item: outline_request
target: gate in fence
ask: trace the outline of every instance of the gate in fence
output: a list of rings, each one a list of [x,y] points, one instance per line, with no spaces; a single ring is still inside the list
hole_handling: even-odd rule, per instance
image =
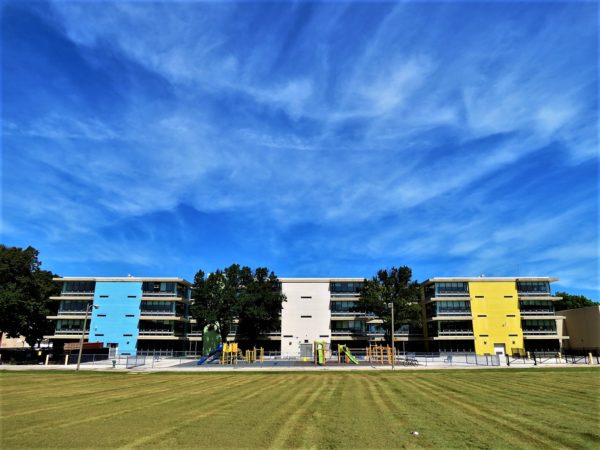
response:
[[[127,356],[126,364],[126,368],[129,369],[140,366],[145,365],[146,356]]]

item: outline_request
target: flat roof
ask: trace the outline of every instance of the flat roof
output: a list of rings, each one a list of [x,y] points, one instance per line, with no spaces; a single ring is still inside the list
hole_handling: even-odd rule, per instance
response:
[[[137,277],[126,277],[56,277],[52,279],[55,281],[85,281],[108,282],[138,282],[142,281],[159,282],[170,282],[181,283],[191,287],[192,285],[190,282],[182,278],[176,277]]]
[[[323,277],[321,278],[279,278],[279,281],[283,283],[304,283],[325,282],[363,282],[366,278],[331,278]]]
[[[436,277],[425,280],[422,284],[429,284],[437,282],[492,282],[523,281],[533,281],[554,282],[559,281],[559,278],[553,277],[489,277],[482,276],[478,277]]]

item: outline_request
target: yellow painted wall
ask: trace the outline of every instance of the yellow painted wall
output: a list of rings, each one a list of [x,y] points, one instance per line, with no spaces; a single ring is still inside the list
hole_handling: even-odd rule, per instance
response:
[[[506,354],[511,354],[513,349],[524,347],[520,313],[515,281],[506,282],[476,281],[469,282],[469,286],[475,343],[475,353],[480,354],[494,354],[494,344],[505,344]]]

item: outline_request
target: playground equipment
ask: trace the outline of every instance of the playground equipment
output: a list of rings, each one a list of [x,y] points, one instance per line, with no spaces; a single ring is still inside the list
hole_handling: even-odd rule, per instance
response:
[[[255,347],[251,350],[246,350],[245,355],[243,358],[247,363],[253,363],[259,361],[261,364],[264,360],[264,350],[262,347],[258,349]],[[240,349],[240,356],[242,355],[242,351]]]
[[[367,358],[371,363],[390,364],[392,363],[393,352],[390,346],[373,345],[366,348]]]
[[[223,351],[223,346],[221,343],[215,350],[211,351],[208,355],[203,357],[198,360],[197,365],[201,365],[207,362],[209,362],[213,361],[221,356],[221,352]]]
[[[342,354],[345,358],[344,362],[347,363],[351,362],[358,365],[359,363],[357,359],[355,357],[351,352],[347,345],[340,344],[339,346],[338,344],[338,363],[342,363]]]
[[[233,342],[229,343],[220,344],[220,345],[206,356],[202,357],[197,363],[198,366],[208,362],[209,363],[218,359],[220,364],[237,364],[239,360],[249,363],[253,363],[258,361],[262,363],[264,360],[264,349],[255,347],[251,350],[246,350],[245,353],[240,349],[238,347],[238,343]]]
[[[239,358],[241,352],[238,348],[238,345],[235,341],[230,343],[226,343],[222,344],[223,346],[223,350],[221,354],[221,358],[220,360],[221,364],[233,364],[237,365],[238,361],[238,356]]]
[[[325,361],[326,342],[324,341],[315,341],[314,344],[314,360],[315,364],[321,365],[325,365]]]

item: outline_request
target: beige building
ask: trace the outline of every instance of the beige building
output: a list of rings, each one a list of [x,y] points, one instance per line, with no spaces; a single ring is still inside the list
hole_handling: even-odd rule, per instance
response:
[[[565,349],[570,350],[589,350],[600,349],[600,306],[590,306],[588,307],[560,311],[559,314],[565,317],[565,334],[569,335],[570,339],[565,342]]]
[[[25,342],[25,338],[21,336],[17,338],[9,338],[6,333],[2,333],[0,337],[0,348],[12,349],[19,348],[29,348],[29,345]]]

